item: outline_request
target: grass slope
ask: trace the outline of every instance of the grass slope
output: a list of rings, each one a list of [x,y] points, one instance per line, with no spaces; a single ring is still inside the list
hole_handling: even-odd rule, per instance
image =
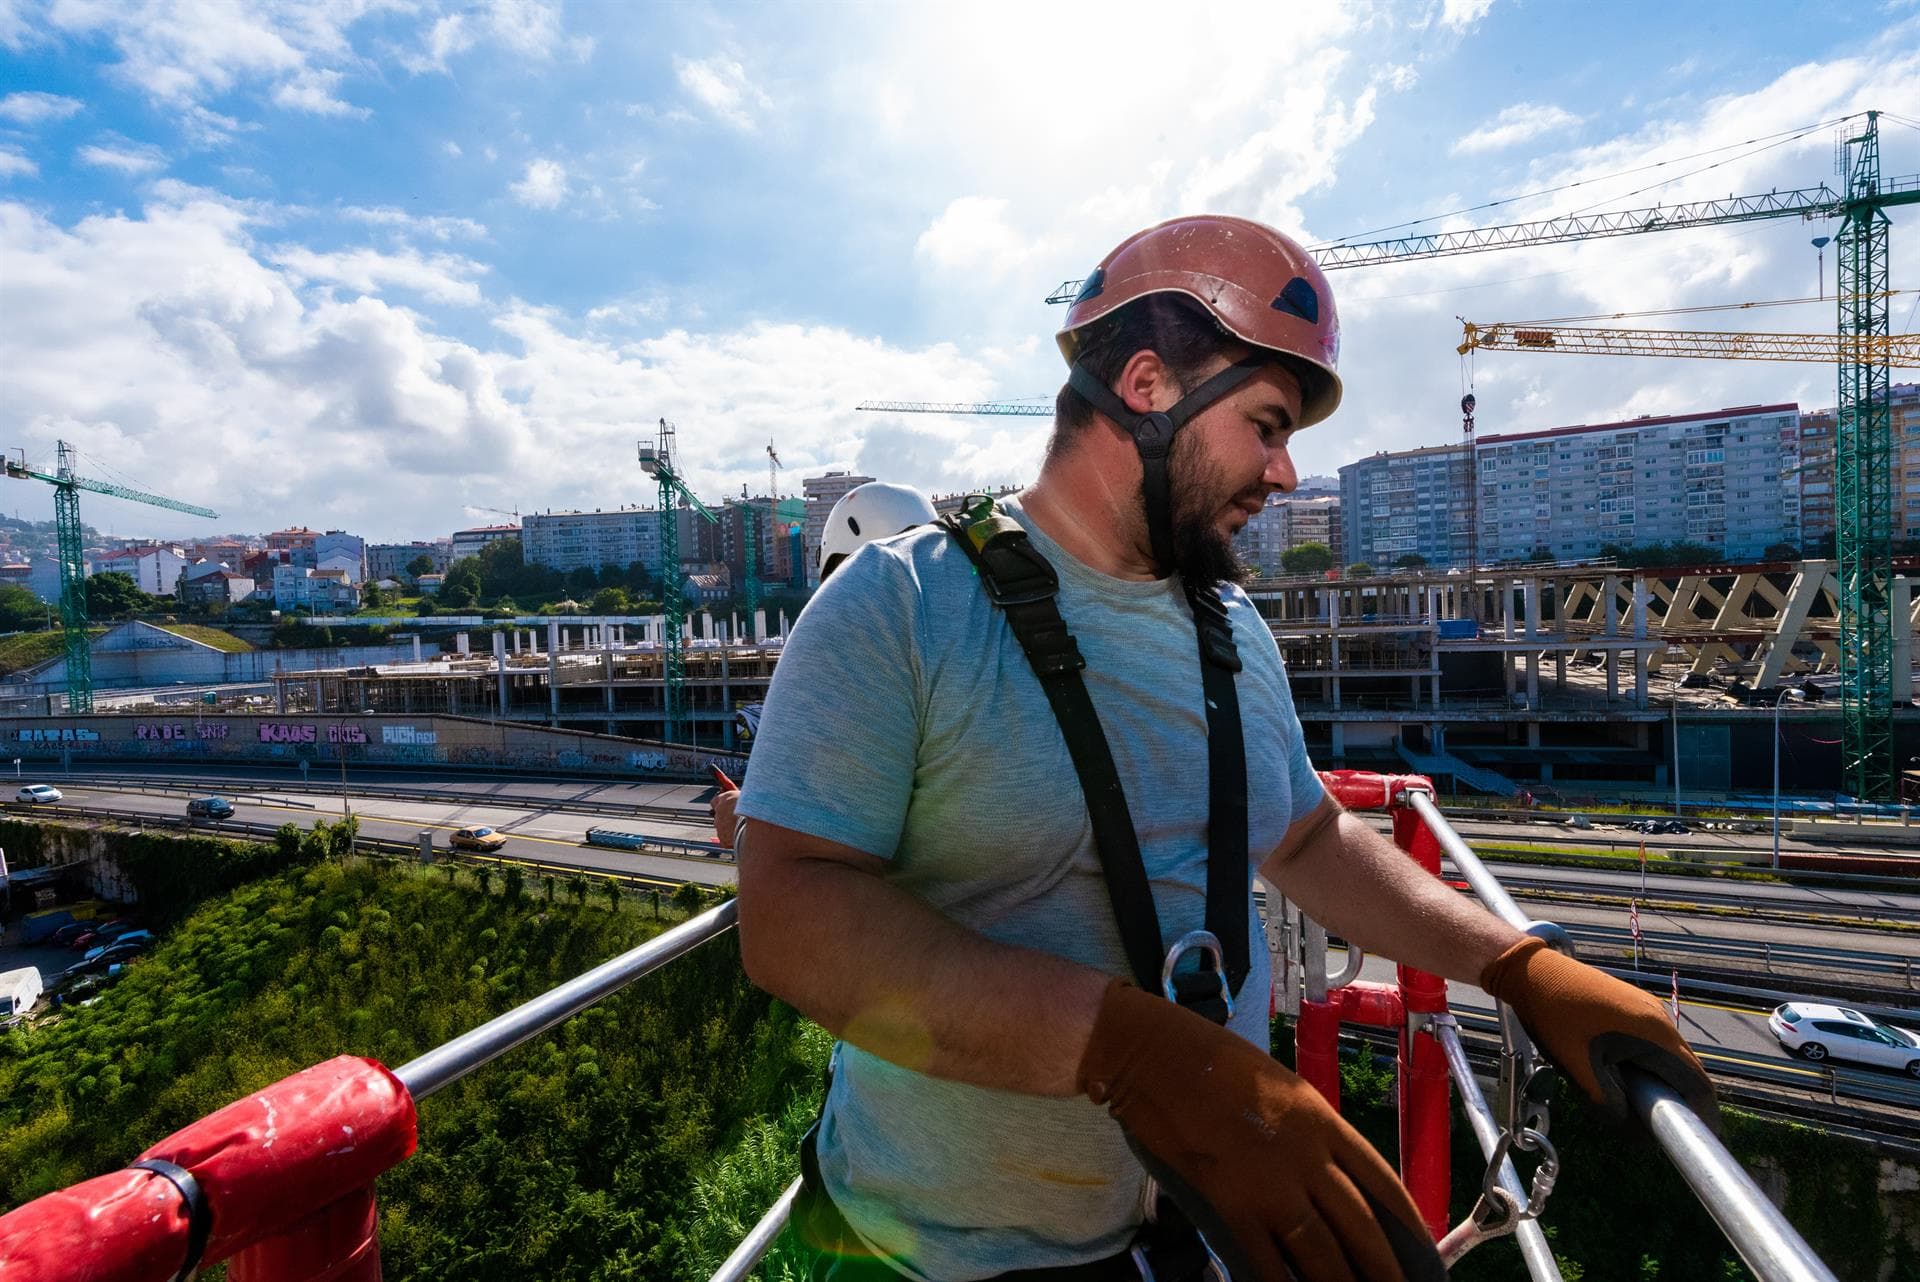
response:
[[[12,674],[61,655],[64,649],[64,634],[57,630],[15,634],[0,640],[0,675]],[[96,638],[107,629],[94,627],[89,634]]]
[[[256,647],[227,631],[206,625],[196,624],[173,623],[156,625],[168,632],[212,647],[223,652],[233,653],[248,652]]]
[[[615,909],[533,880],[517,903],[497,879],[332,860],[266,878],[205,904],[95,1004],[50,1025],[0,1036],[0,1184],[9,1205],[121,1165],[170,1131],[298,1068],[345,1051],[395,1065],[655,934],[664,924],[630,901]],[[817,1056],[804,1048],[795,1016],[746,984],[729,934],[422,1103],[420,1152],[381,1180],[382,1247],[388,1279],[694,1277],[694,1190],[714,1162],[744,1139],[746,1119],[782,1112],[815,1082]]]

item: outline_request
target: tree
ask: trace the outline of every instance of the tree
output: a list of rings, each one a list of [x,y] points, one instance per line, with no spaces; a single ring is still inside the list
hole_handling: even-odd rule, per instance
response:
[[[621,890],[618,880],[612,877],[605,877],[603,881],[602,889],[610,911],[617,911],[620,903]]]
[[[1286,573],[1296,575],[1318,575],[1335,566],[1336,560],[1334,553],[1326,544],[1315,542],[1306,542],[1284,551],[1281,557],[1281,566]]]
[[[437,594],[438,605],[456,611],[472,605],[476,595],[468,583],[464,582],[445,584]]]
[[[593,567],[579,566],[568,572],[565,577],[565,586],[570,596],[577,600],[588,599],[599,589],[599,577]]]
[[[432,573],[434,566],[433,557],[423,554],[417,556],[406,565],[405,572],[410,578],[417,579],[420,575]]]
[[[619,615],[628,613],[630,604],[627,592],[622,587],[610,586],[601,589],[593,596],[590,607],[593,613],[599,615]]]
[[[1782,542],[1768,545],[1763,552],[1762,559],[1769,561],[1795,561],[1801,559],[1799,551],[1793,544]]]
[[[50,618],[49,607],[31,592],[19,586],[10,585],[0,588],[0,631],[23,631],[47,627]]]
[[[92,617],[123,618],[152,608],[152,598],[142,591],[131,576],[122,572],[110,571],[94,575],[89,579],[87,591],[88,611]]]
[[[362,585],[361,598],[363,608],[372,609],[379,609],[385,607],[388,603],[387,594],[377,586],[376,582],[370,580]]]
[[[1396,559],[1393,563],[1395,568],[1408,569],[1418,569],[1426,567],[1429,563],[1425,557],[1415,552],[1409,552]]]
[[[1353,578],[1362,578],[1371,577],[1375,572],[1373,567],[1365,562],[1356,562],[1346,567],[1346,577]]]

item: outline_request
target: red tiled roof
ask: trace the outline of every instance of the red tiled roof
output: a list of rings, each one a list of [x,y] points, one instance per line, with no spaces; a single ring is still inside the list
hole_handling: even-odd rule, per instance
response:
[[[1477,445],[1482,447],[1496,443],[1508,443],[1581,434],[1590,432],[1658,426],[1667,424],[1792,411],[1798,411],[1797,402],[1768,405],[1749,405],[1689,414],[1644,417],[1609,423],[1573,426],[1529,432],[1478,436]]]

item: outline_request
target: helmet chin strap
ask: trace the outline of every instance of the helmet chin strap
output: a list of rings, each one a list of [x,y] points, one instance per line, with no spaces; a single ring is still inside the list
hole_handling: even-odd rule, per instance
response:
[[[1142,462],[1144,503],[1152,556],[1157,572],[1163,576],[1173,571],[1171,495],[1168,461],[1173,438],[1191,419],[1242,384],[1273,360],[1271,353],[1248,356],[1208,378],[1166,411],[1133,412],[1111,389],[1076,362],[1070,369],[1068,383],[1073,390],[1130,435]]]

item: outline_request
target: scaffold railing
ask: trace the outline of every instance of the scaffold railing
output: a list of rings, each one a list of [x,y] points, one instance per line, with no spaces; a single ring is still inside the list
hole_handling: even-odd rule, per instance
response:
[[[413,1154],[417,1136],[416,1103],[737,925],[736,905],[730,900],[390,1071],[372,1060],[342,1056],[284,1078],[154,1144],[129,1168],[56,1191],[0,1217],[0,1279],[81,1275],[162,1282],[225,1260],[235,1282],[328,1278],[330,1282],[378,1282],[380,1272],[374,1178]],[[1299,1071],[1338,1106],[1337,1038],[1343,1021],[1397,1029],[1402,1176],[1449,1263],[1478,1243],[1512,1233],[1534,1279],[1561,1277],[1538,1220],[1559,1160],[1545,1139],[1544,1106],[1527,1088],[1539,1063],[1512,1013],[1502,1008],[1503,1068],[1495,1101],[1489,1102],[1468,1063],[1440,978],[1401,966],[1392,985],[1362,982],[1359,950],[1350,948],[1340,973],[1328,974],[1325,930],[1303,919],[1291,936],[1300,999],[1294,1034]],[[1635,1074],[1627,1091],[1633,1109],[1760,1282],[1834,1282],[1834,1277],[1702,1121],[1664,1083]],[[1391,815],[1396,843],[1435,876],[1447,859],[1485,905],[1515,927],[1569,948],[1564,931],[1529,919],[1440,813],[1424,777],[1335,770],[1320,777],[1348,809],[1384,810]],[[1449,1086],[1458,1086],[1467,1118],[1490,1166],[1472,1215],[1449,1230]],[[781,1236],[799,1186],[796,1180],[737,1245],[712,1282],[744,1282]],[[1533,1178],[1523,1183],[1512,1160],[1517,1152],[1537,1159]],[[1270,895],[1269,922],[1292,910]],[[339,1144],[342,1126],[357,1142]]]

